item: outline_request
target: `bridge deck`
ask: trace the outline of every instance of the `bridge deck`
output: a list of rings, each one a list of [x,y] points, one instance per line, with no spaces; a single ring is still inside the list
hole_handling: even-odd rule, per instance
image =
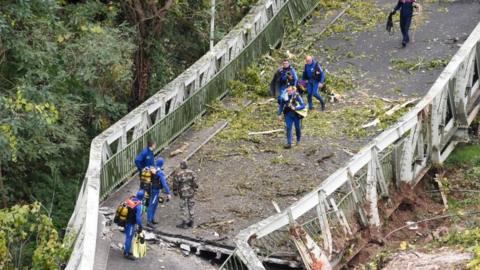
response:
[[[284,133],[261,137],[257,140],[227,140],[225,136],[219,136],[203,146],[199,152],[191,157],[190,166],[196,170],[200,180],[200,188],[196,203],[197,227],[192,230],[179,230],[174,226],[178,219],[178,199],[166,204],[158,210],[158,230],[201,240],[210,240],[214,243],[230,246],[232,237],[242,229],[274,213],[273,200],[282,208],[292,203],[349,159],[349,152],[354,152],[364,145],[380,128],[373,128],[365,132],[359,127],[373,119],[372,109],[379,105],[381,114],[390,107],[416,96],[422,97],[444,67],[436,63],[432,63],[430,59],[447,60],[455,53],[471,31],[480,17],[480,6],[472,1],[459,1],[451,3],[425,3],[421,22],[412,36],[414,40],[407,49],[400,49],[400,35],[397,23],[395,35],[389,36],[384,29],[384,21],[377,21],[372,30],[361,29],[355,33],[348,32],[317,35],[325,24],[324,17],[317,13],[301,30],[306,33],[298,45],[297,39],[291,37],[285,41],[282,50],[293,54],[294,64],[301,71],[304,52],[313,51],[336,80],[348,77],[353,80],[354,89],[343,91],[344,103],[327,104],[328,111],[324,113],[313,111],[303,123],[305,132],[302,145],[289,150],[283,150]],[[157,246],[150,250],[145,260],[135,262],[135,266],[144,269],[157,269],[161,264],[154,265],[157,257],[164,261],[167,269],[211,269],[208,264],[181,259],[181,254]],[[186,155],[222,124],[218,123],[212,127],[204,129],[193,128],[179,138],[166,153],[181,146],[185,142],[190,142]],[[113,233],[107,269],[125,269],[133,266],[130,262],[120,261],[118,243],[123,241],[123,236],[112,226]],[[135,178],[107,199],[102,206],[113,207],[136,189],[137,183]],[[268,105],[250,105],[248,110],[255,114],[255,106],[271,106],[271,121],[267,124],[257,125],[269,129],[281,128],[282,124],[274,121],[275,104]],[[386,12],[392,8],[396,1],[378,0],[376,5]],[[348,12],[335,25],[342,25],[356,15]],[[174,159],[167,158],[167,167],[175,165],[185,156],[180,155]],[[230,132],[240,126],[234,117],[232,125],[221,132]],[[340,84],[335,84],[336,90],[342,90]],[[314,45],[310,48],[305,48],[310,44]],[[261,80],[266,83],[268,78]],[[271,70],[267,70],[268,77]]]

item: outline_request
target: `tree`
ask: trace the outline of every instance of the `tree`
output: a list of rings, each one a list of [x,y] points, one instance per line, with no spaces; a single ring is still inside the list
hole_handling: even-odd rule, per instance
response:
[[[123,10],[129,23],[136,27],[136,40],[137,48],[134,55],[134,61],[135,71],[134,82],[132,88],[132,95],[134,99],[134,105],[140,104],[148,97],[149,83],[151,75],[152,63],[152,51],[155,46],[155,41],[161,37],[163,22],[165,21],[166,13],[175,1],[171,0],[157,1],[155,0],[128,0],[121,1]]]
[[[41,212],[41,204],[37,202],[32,204],[20,206],[16,205],[9,209],[8,208],[0,210],[0,269],[60,269],[62,264],[66,263],[70,254],[70,250],[71,238],[62,243],[50,217]]]

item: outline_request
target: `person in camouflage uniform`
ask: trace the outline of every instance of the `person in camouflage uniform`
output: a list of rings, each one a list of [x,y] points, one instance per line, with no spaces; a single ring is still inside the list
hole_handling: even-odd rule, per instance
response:
[[[194,198],[195,193],[198,188],[196,180],[196,176],[194,172],[188,168],[186,161],[182,161],[180,165],[180,170],[175,173],[173,177],[173,193],[175,196],[180,195],[180,207],[182,214],[182,222],[176,227],[185,229],[189,227],[193,227],[194,207],[195,203]]]

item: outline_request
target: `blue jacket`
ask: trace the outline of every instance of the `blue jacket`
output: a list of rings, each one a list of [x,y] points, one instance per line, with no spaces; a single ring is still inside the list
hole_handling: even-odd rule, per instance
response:
[[[160,167],[156,167],[157,171],[156,176],[159,177],[161,185],[165,191],[167,195],[171,193],[171,191],[168,185],[167,179],[163,171]]]
[[[137,224],[140,226],[142,226],[142,215],[143,211],[142,207],[143,207],[141,202],[143,201],[141,200],[136,197],[135,197],[131,199],[136,202],[140,201],[140,204],[139,204],[135,207],[136,223]]]
[[[413,14],[413,3],[417,0],[399,0],[395,8],[394,9],[395,12],[399,10],[400,10],[400,16],[403,17],[411,17]]]
[[[153,151],[150,150],[149,147],[147,147],[141,151],[139,155],[135,158],[135,163],[139,171],[146,167],[154,166],[154,155]]]
[[[297,82],[298,82],[298,78],[297,74],[295,70],[291,65],[289,68],[283,68],[279,69],[279,79],[280,85],[285,86],[283,87],[290,86],[296,86]],[[293,77],[293,82],[288,82],[287,73],[290,72]]]
[[[325,73],[323,69],[320,64],[317,63],[319,62],[314,61],[313,60],[311,64],[306,64],[304,68],[304,71],[302,75],[302,79],[304,80],[308,80],[309,85],[310,84],[316,82],[318,82],[324,84],[326,79]],[[315,75],[315,71],[317,66],[317,64],[320,71],[320,80],[317,80]]]
[[[295,110],[301,110],[305,108],[305,104],[303,100],[299,94],[295,93],[294,95],[288,95],[288,100],[281,99],[279,105],[278,111],[277,114],[280,115],[283,113],[286,114],[292,110],[288,108],[288,106],[294,96],[295,98],[296,103]]]

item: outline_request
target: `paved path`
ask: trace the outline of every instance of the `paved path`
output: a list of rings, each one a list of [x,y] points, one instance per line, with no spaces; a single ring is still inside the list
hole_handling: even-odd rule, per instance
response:
[[[349,159],[349,151],[353,152],[365,144],[372,136],[357,137],[326,137],[310,136],[306,133],[303,146],[287,151],[276,147],[279,141],[283,142],[283,134],[268,137],[260,144],[248,141],[225,143],[215,140],[208,143],[191,158],[191,166],[197,170],[201,186],[196,208],[197,216],[196,223],[204,225],[190,230],[178,230],[174,226],[178,220],[178,199],[163,205],[158,212],[158,230],[229,246],[232,238],[241,229],[274,213],[271,203],[272,198],[283,208],[296,200]],[[346,94],[346,103],[329,105],[329,112],[324,115],[314,112],[321,121],[327,121],[334,113],[362,102],[361,97],[374,96],[395,99],[424,95],[444,67],[407,72],[393,66],[391,59],[417,63],[420,56],[426,59],[448,59],[455,53],[479,20],[480,5],[472,1],[457,1],[453,3],[438,4],[434,3],[425,4],[422,23],[415,32],[414,41],[407,49],[400,49],[400,34],[396,25],[397,32],[392,37],[385,33],[383,21],[370,31],[335,33],[328,37],[317,35],[326,20],[317,14],[302,28],[308,38],[314,41],[313,49],[330,73],[345,73],[352,78],[357,86]],[[161,265],[168,269],[211,269],[210,263],[191,256],[186,259],[176,251],[163,245],[153,244],[146,258],[132,263],[124,260],[120,256],[119,243],[123,242],[123,235],[114,227],[109,227],[113,233],[107,269],[160,269]],[[189,150],[174,159],[167,159],[168,171],[174,166],[219,126],[206,130],[190,130],[180,137],[164,154],[190,141]],[[102,206],[113,207],[136,190],[138,178],[134,180],[108,198]],[[298,55],[299,62],[306,51],[302,42],[297,47],[287,39],[283,49]],[[395,1],[379,0],[375,2],[383,11],[391,10]],[[254,149],[246,155],[237,155],[239,149]],[[332,123],[332,128],[340,128],[341,123]],[[334,153],[333,157],[319,161],[330,153]],[[205,158],[220,154],[220,158]],[[287,163],[278,162],[279,157]],[[214,224],[219,221],[222,225]]]

